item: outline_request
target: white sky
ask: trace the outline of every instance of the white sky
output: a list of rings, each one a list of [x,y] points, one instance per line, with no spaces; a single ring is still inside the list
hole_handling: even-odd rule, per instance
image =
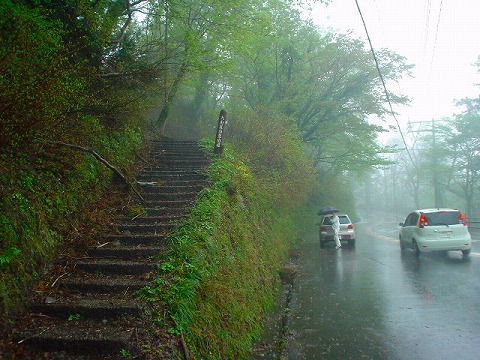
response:
[[[393,108],[399,113],[397,117],[404,131],[407,121],[426,121],[458,113],[459,109],[454,106],[454,100],[467,97],[474,98],[480,96],[480,87],[473,85],[480,82],[480,76],[473,65],[480,54],[480,0],[358,0],[374,49],[387,48],[407,58],[407,63],[415,64],[414,77],[402,80],[399,87],[389,84],[392,91],[409,96],[412,101],[410,107]],[[366,39],[365,31],[354,0],[333,0],[328,7],[316,3],[312,17],[315,22],[323,27],[330,27],[343,33],[352,29],[355,37]],[[394,119],[390,118],[387,123],[395,125]]]

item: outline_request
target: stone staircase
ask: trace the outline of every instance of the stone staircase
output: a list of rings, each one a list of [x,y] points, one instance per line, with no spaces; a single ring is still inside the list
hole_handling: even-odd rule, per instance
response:
[[[137,178],[144,200],[145,215],[132,218],[125,216],[118,217],[109,233],[98,241],[99,245],[87,251],[84,257],[77,259],[68,268],[67,273],[56,282],[54,291],[45,291],[29,309],[29,320],[25,328],[14,335],[16,341],[30,351],[38,351],[38,359],[98,359],[139,358],[141,341],[146,325],[146,308],[133,293],[149,284],[158,265],[156,257],[165,247],[164,240],[168,233],[181,219],[185,212],[193,203],[199,191],[207,185],[204,170],[209,163],[209,155],[200,150],[196,141],[161,140],[153,146],[152,153],[156,166],[145,169]]]

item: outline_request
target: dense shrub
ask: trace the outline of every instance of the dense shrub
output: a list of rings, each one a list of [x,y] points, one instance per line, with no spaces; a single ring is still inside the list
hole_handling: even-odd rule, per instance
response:
[[[243,109],[236,109],[229,117],[228,133],[232,141],[243,155],[254,173],[258,175],[260,181],[265,182],[265,186],[271,186],[275,194],[275,201],[282,206],[304,204],[315,184],[315,172],[310,158],[306,155],[300,135],[290,120],[279,114],[263,111],[254,112]]]

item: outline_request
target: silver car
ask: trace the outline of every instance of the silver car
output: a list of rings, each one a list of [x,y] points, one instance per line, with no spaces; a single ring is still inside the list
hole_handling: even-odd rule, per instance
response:
[[[340,241],[344,240],[348,241],[348,245],[355,245],[355,234],[354,225],[350,219],[347,214],[337,214],[338,218],[339,216],[340,226],[339,235]],[[333,236],[334,232],[333,232],[331,219],[333,215],[325,215],[322,219],[320,226],[319,234],[320,240],[320,247],[324,248],[326,242],[334,240]]]
[[[400,223],[399,237],[402,253],[407,248],[412,248],[417,257],[423,252],[461,250],[464,256],[468,256],[471,250],[471,238],[465,217],[459,209],[440,208],[438,209],[422,209],[411,212],[406,218],[404,222]]]

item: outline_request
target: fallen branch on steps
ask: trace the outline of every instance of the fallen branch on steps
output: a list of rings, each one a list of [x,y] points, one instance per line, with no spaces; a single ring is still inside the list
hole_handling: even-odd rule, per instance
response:
[[[94,156],[97,160],[103,164],[117,175],[124,183],[130,187],[143,203],[145,203],[145,200],[131,182],[117,169],[95,151],[91,149],[81,146],[62,142],[58,141],[52,141],[51,144],[64,146],[86,152]]]

